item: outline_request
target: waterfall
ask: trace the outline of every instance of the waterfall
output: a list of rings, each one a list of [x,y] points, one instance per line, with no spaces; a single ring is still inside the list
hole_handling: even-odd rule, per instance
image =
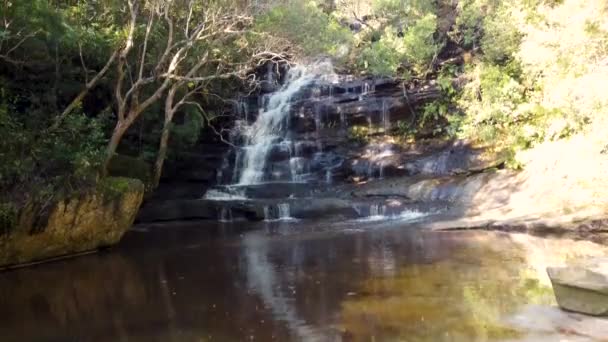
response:
[[[234,107],[233,111],[237,114],[238,119],[243,121],[246,122],[248,121],[248,102],[247,97],[240,95],[237,100],[234,101]]]
[[[389,109],[387,105],[386,100],[383,100],[382,103],[382,120],[384,131],[385,132],[387,132],[390,128],[391,123],[390,122],[390,114]]]
[[[280,219],[289,219],[291,218],[290,213],[290,205],[287,203],[280,203],[282,204],[278,204],[279,218]]]
[[[370,206],[370,211],[369,216],[372,217],[384,217],[386,212],[386,207],[385,205],[373,204],[371,205]]]
[[[342,129],[343,129],[347,128],[346,121],[346,116],[341,107],[338,107],[337,110],[338,113],[340,118],[340,124]]]
[[[292,99],[303,89],[311,84],[317,79],[327,74],[331,74],[333,69],[330,63],[326,61],[308,66],[297,66],[289,70],[285,84],[278,91],[263,99],[260,113],[254,123],[245,128],[246,144],[243,148],[244,153],[242,169],[240,171],[239,184],[246,185],[259,183],[265,180],[264,173],[269,152],[274,144],[281,141],[286,133],[286,122],[290,112]]]
[[[273,205],[267,205],[263,207],[264,213],[264,221],[275,221],[280,220],[278,221],[284,220],[286,221],[294,219],[291,216],[291,209],[289,203],[280,203],[275,206]]]
[[[302,157],[292,157],[294,158],[290,158],[289,164],[290,168],[291,180],[294,182],[299,182],[303,181],[303,177],[302,177],[307,171],[306,159]]]
[[[272,220],[271,211],[271,207],[267,205],[263,207],[264,215],[264,219],[265,221],[269,221]]]
[[[325,182],[328,184],[332,184],[333,174],[331,169],[327,169],[326,172],[325,178]]]
[[[233,220],[232,209],[230,208],[222,207],[220,211],[220,215],[219,220],[221,222],[232,222]]]
[[[362,94],[365,95],[369,93],[370,89],[370,84],[367,82],[365,82],[363,86],[363,89]]]

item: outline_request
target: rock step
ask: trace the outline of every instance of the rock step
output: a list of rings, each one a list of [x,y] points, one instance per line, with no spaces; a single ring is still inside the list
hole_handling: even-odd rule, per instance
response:
[[[428,203],[411,203],[404,199],[390,198],[353,200],[338,198],[289,198],[285,199],[227,200],[223,201],[202,199],[196,200],[183,200],[167,201],[163,203],[153,203],[143,207],[138,218],[138,222],[148,222],[202,219],[207,220],[223,220],[228,219],[237,221],[244,220],[258,221],[266,219],[267,214],[276,219],[283,206],[290,218],[301,219],[339,218],[346,219],[353,219],[378,216],[397,217],[405,211],[413,213],[433,213],[445,210],[447,204],[442,202]]]

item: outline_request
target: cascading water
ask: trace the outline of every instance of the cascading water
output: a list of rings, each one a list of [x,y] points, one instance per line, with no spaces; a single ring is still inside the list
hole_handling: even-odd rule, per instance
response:
[[[280,203],[282,204],[278,204],[279,218],[280,219],[289,219],[291,218],[290,213],[290,205],[287,203]]]
[[[234,214],[236,220],[250,210],[251,217],[260,215],[263,208],[265,221],[288,221],[295,220],[291,215],[301,219],[318,209],[307,204],[310,208],[301,205],[317,193],[327,194],[327,188],[348,180],[353,175],[364,180],[382,178],[395,172],[394,163],[399,161],[397,154],[401,150],[392,143],[375,138],[390,131],[391,120],[396,121],[401,112],[394,110],[399,102],[382,91],[376,91],[375,81],[353,81],[352,77],[336,75],[330,63],[325,61],[315,64],[292,67],[286,74],[275,79],[282,84],[279,89],[269,94],[237,98],[233,109],[235,113],[234,125],[229,137],[233,148],[225,154],[221,170],[218,170],[218,186],[208,190],[203,199],[218,202],[218,213],[220,221],[231,221]],[[357,212],[357,220],[366,221],[400,220],[409,221],[417,220],[427,214],[385,204],[357,203],[351,205]],[[367,125],[369,135],[374,135],[374,139],[364,146],[353,145],[349,138],[349,125]],[[241,209],[233,212],[229,209],[236,200]],[[357,159],[353,159],[353,148],[357,149]],[[258,116],[253,115],[257,109]]]
[[[263,207],[264,213],[264,221],[275,221],[280,220],[278,221],[286,220],[284,221],[294,220],[291,216],[291,208],[289,203],[281,203],[274,205],[267,205]]]
[[[381,111],[382,117],[382,123],[384,131],[385,132],[387,132],[390,128],[391,124],[390,119],[390,114],[388,105],[386,100],[382,100],[382,107]]]
[[[219,220],[221,222],[232,222],[233,220],[232,209],[230,208],[222,207],[220,211]]]
[[[262,102],[260,113],[254,123],[245,128],[246,145],[242,147],[244,151],[242,169],[238,170],[239,177],[238,184],[243,185],[258,184],[265,180],[265,169],[269,153],[274,146],[284,140],[287,132],[287,120],[291,109],[292,99],[304,88],[310,85],[317,80],[333,73],[332,63],[323,62],[312,65],[294,67],[289,70],[285,83],[280,90],[265,98]]]

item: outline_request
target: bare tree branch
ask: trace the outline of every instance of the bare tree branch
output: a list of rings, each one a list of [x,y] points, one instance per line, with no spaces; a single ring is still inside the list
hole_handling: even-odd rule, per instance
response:
[[[61,123],[65,118],[68,115],[79,105],[89,91],[96,86],[99,81],[103,78],[119,54],[119,50],[116,50],[111,56],[108,60],[105,65],[97,74],[97,75],[86,84],[84,89],[80,92],[64,110],[56,119],[54,123],[50,128],[50,130],[54,130],[58,128]]]

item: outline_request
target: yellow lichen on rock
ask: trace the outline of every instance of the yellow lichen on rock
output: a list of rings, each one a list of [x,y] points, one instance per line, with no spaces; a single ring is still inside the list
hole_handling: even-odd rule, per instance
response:
[[[142,202],[145,188],[140,180],[121,178],[106,178],[92,191],[77,194],[54,203],[44,210],[36,210],[33,206],[29,206],[22,210],[16,227],[9,232],[0,236],[0,267],[24,263],[93,250],[102,247],[116,244],[132,224]]]

